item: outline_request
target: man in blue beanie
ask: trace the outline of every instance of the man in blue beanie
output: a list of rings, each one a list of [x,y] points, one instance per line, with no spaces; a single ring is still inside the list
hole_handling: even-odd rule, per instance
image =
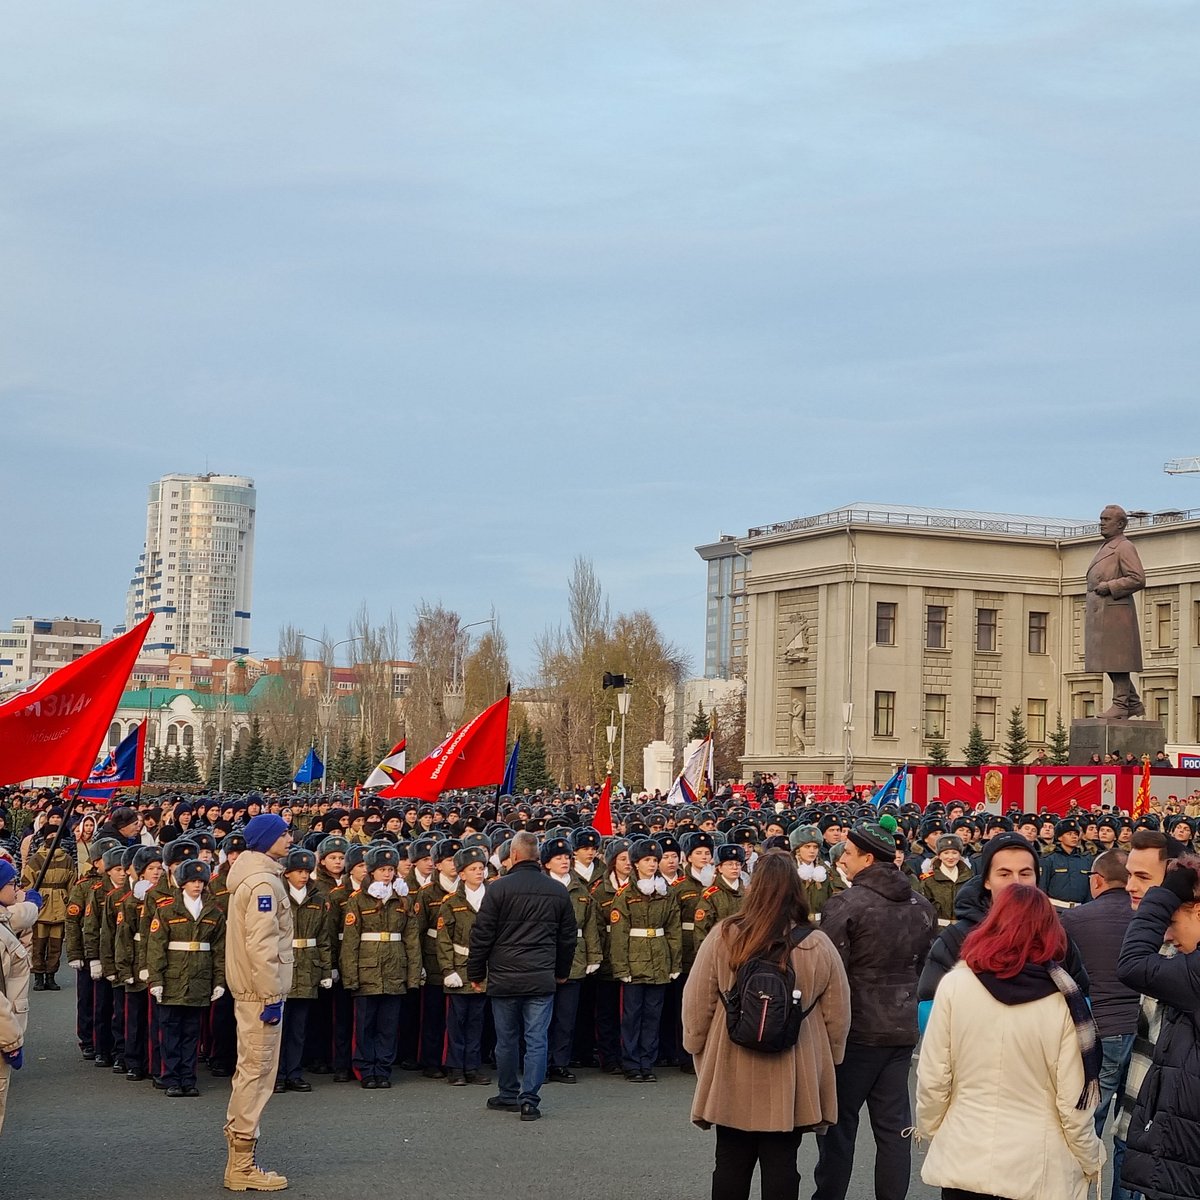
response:
[[[293,982],[293,918],[281,867],[292,842],[290,829],[279,815],[263,813],[249,819],[243,831],[246,847],[229,869],[226,947],[226,979],[234,1001],[238,1041],[237,1068],[233,1081],[225,1130],[229,1150],[223,1185],[231,1191],[272,1191],[287,1188],[286,1177],[259,1168],[254,1159],[261,1115],[274,1089],[280,1050],[283,1005]]]

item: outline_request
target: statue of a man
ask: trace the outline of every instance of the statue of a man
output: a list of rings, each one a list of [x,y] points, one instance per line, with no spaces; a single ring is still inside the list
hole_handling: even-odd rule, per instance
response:
[[[1100,531],[1104,541],[1088,568],[1085,619],[1085,671],[1109,673],[1113,686],[1113,705],[1101,715],[1112,720],[1144,716],[1145,710],[1131,677],[1131,672],[1140,672],[1143,666],[1140,629],[1133,595],[1145,587],[1145,573],[1136,549],[1125,535],[1129,516],[1119,505],[1108,505],[1100,515]]]

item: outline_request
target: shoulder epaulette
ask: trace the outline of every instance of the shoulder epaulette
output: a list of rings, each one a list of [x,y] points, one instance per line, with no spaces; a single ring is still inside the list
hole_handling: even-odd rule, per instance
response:
[[[923,881],[924,880],[934,877],[934,870],[929,871],[919,875],[919,879]]]
[[[703,891],[702,895],[705,897],[710,897],[718,892],[718,886],[713,885]]]
[[[165,896],[159,898],[157,902],[157,907],[163,907],[168,906],[174,903],[174,896]]]

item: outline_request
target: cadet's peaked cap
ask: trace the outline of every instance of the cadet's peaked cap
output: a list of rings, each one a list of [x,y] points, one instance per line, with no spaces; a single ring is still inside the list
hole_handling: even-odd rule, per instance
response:
[[[209,884],[211,873],[208,864],[195,859],[191,859],[180,862],[174,869],[173,874],[177,884],[181,887],[188,882],[199,881],[205,884]]]
[[[547,865],[552,859],[561,855],[571,855],[571,849],[570,843],[565,837],[556,837],[545,840],[540,849],[540,860],[543,866]]]
[[[388,845],[371,845],[366,851],[364,860],[369,873],[379,868],[390,867],[394,868],[398,866],[399,856],[394,846]]]
[[[283,868],[285,872],[303,870],[311,872],[315,871],[317,863],[315,854],[308,850],[300,848],[291,848],[284,861]]]
[[[486,864],[489,856],[488,851],[484,846],[477,845],[465,846],[456,852],[454,856],[455,869],[460,872],[472,864]]]

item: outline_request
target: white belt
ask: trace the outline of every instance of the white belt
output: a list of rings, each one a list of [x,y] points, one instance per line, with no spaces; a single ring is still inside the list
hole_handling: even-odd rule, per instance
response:
[[[582,929],[577,929],[577,938],[581,938],[584,936],[583,933]]]
[[[1080,906],[1077,902],[1068,902],[1049,897],[1052,906],[1060,908],[1069,909]]]
[[[426,931],[426,937],[437,938],[437,932],[436,928],[431,928]]]
[[[294,938],[292,944],[294,948],[315,948],[319,942],[314,938]]]
[[[660,926],[655,928],[631,928],[629,931],[629,936],[634,937],[653,938],[665,936],[665,929]]]
[[[681,929],[690,931],[694,930],[695,926],[694,922],[681,922]]]
[[[390,932],[385,931],[383,932],[365,932],[361,934],[360,940],[364,941],[383,942],[400,941],[402,936],[398,933],[394,934]]]
[[[948,927],[954,923],[952,920],[942,919],[938,918],[938,925],[941,927]]]
[[[469,956],[469,948],[458,944],[452,944],[452,947],[455,952],[463,956]]]
[[[167,949],[178,951],[198,951],[207,952],[211,951],[211,946],[209,942],[187,941],[172,941],[168,942]]]
[[[136,932],[133,936],[133,941],[138,941],[142,940],[140,932]]]

